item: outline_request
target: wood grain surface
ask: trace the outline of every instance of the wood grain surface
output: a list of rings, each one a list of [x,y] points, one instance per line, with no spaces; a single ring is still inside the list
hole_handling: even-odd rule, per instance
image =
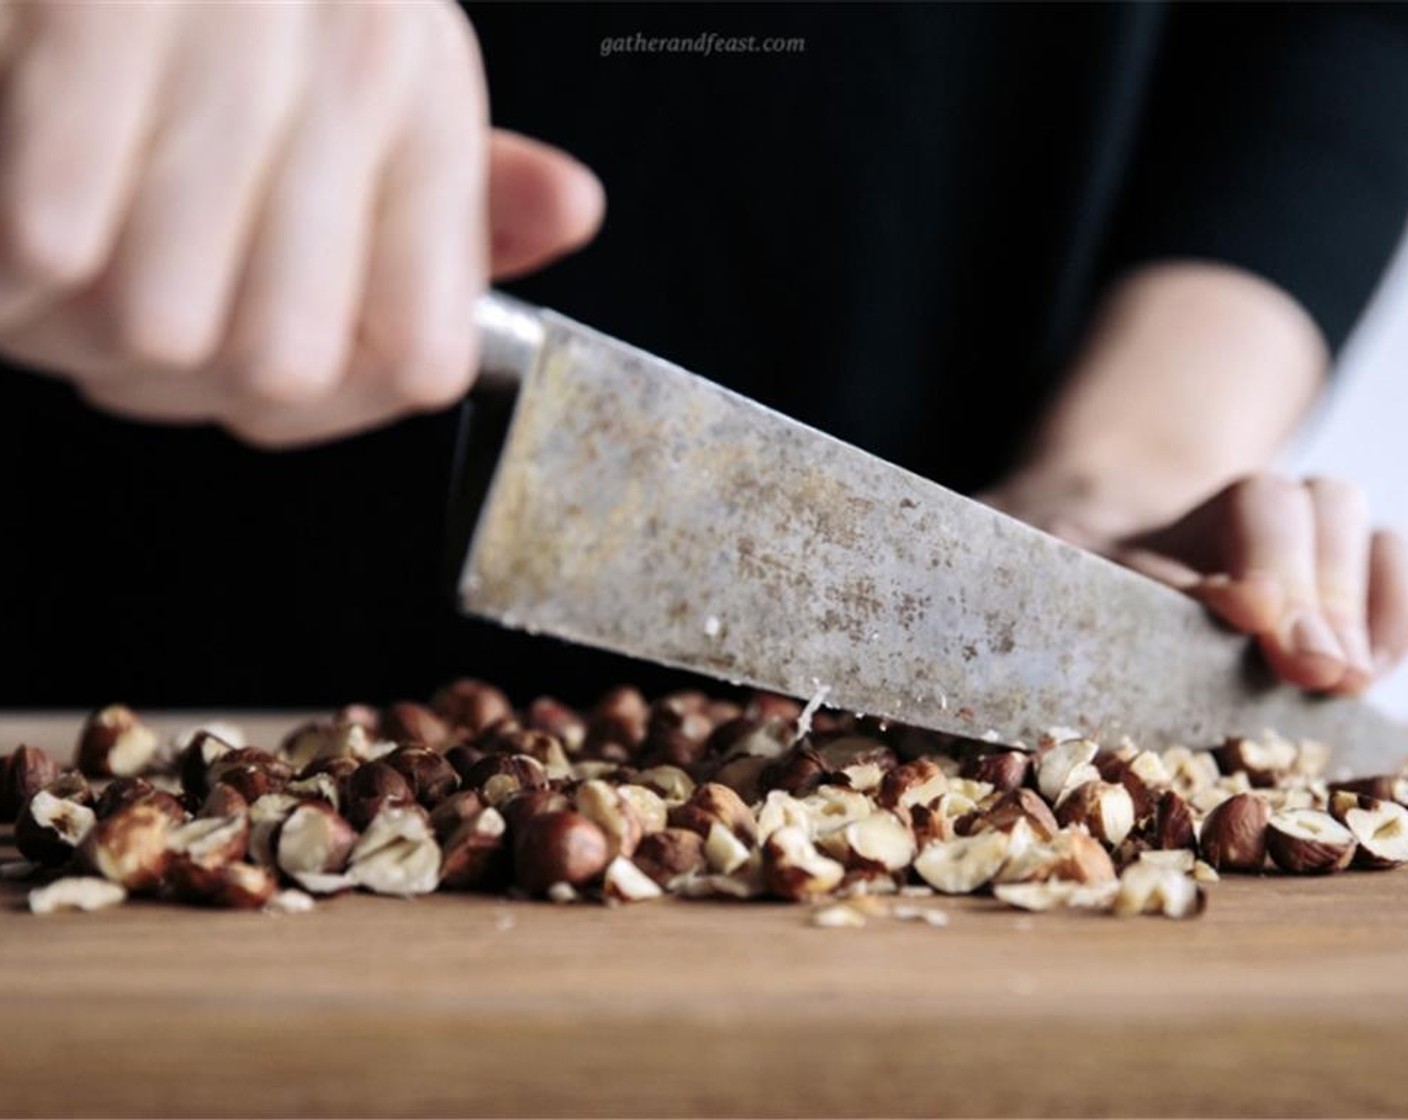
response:
[[[811,929],[804,907],[663,901],[612,910],[454,895],[417,900],[343,897],[302,916],[210,912],[143,903],[93,915],[30,916],[19,887],[0,887],[0,1114],[7,1115],[910,1115],[1403,1115],[1408,1109],[1408,871],[1311,879],[1229,879],[1214,885],[1206,916],[1190,922],[1077,915],[1022,915],[987,900],[944,901],[948,928],[875,919],[863,930]],[[24,739],[67,751],[76,720],[16,717],[0,721],[0,746]]]

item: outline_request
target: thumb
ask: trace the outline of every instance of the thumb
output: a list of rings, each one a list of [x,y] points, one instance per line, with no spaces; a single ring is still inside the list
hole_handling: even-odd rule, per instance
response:
[[[534,270],[586,244],[595,235],[604,215],[605,197],[602,185],[588,168],[559,149],[510,131],[495,129],[490,138],[488,183],[489,223],[491,234],[491,274],[494,280],[508,279]]]

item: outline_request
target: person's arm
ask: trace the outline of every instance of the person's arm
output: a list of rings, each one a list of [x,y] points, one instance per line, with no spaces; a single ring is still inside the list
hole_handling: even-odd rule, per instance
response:
[[[1396,534],[1372,529],[1362,496],[1351,486],[1330,479],[1295,481],[1264,473],[1318,394],[1326,375],[1329,353],[1315,324],[1295,299],[1257,276],[1225,266],[1190,262],[1147,266],[1115,286],[1103,304],[1085,346],[1019,468],[984,498],[1005,511],[1192,592],[1239,629],[1261,635],[1266,654],[1281,675],[1308,688],[1358,691],[1408,650],[1408,549]]]

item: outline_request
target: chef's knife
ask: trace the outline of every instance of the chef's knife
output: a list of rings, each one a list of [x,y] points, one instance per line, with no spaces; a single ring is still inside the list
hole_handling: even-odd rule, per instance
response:
[[[1408,750],[1406,731],[1363,702],[1307,696],[1271,680],[1248,639],[1223,630],[1188,598],[556,313],[490,293],[476,309],[483,340],[482,374],[464,431],[460,511],[465,552],[457,589],[462,610],[507,625],[805,699],[824,693],[827,705],[950,733],[1029,745],[1053,726],[1069,727],[1108,743],[1126,734],[1145,746],[1209,745],[1228,733],[1257,735],[1268,729],[1331,744],[1338,768],[1362,772],[1398,768]]]

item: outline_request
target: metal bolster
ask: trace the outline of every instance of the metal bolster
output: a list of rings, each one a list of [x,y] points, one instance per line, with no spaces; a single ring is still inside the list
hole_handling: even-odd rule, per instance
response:
[[[544,341],[544,329],[538,310],[530,305],[499,292],[491,290],[480,297],[474,308],[474,323],[480,334],[480,379],[491,389],[503,387],[514,388],[532,371]]]

